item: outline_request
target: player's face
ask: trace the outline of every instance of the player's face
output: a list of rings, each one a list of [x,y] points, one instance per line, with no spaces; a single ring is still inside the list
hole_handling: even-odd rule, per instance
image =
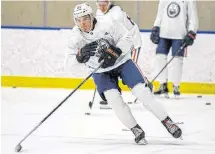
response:
[[[76,20],[77,24],[81,30],[85,32],[89,32],[91,29],[91,19],[90,15],[87,15],[82,17],[76,18]]]
[[[105,0],[99,0],[101,1],[97,1],[97,5],[98,9],[100,9],[104,14],[108,9],[108,7],[109,1]]]

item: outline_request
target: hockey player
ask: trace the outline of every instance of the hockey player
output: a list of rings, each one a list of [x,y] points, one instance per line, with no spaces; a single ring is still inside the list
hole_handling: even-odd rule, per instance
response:
[[[91,7],[88,4],[84,3],[76,6],[73,14],[76,25],[73,29],[69,45],[69,55],[74,55],[79,63],[83,63],[91,69],[95,69],[102,63],[101,68],[92,76],[97,87],[99,94],[110,103],[114,112],[121,122],[131,130],[135,136],[135,142],[138,144],[147,144],[145,137],[145,133],[137,123],[131,112],[129,107],[123,100],[118,88],[118,77],[121,77],[124,83],[131,89],[133,94],[158,118],[168,131],[174,138],[179,138],[182,134],[181,129],[175,124],[173,122],[168,115],[162,105],[155,100],[150,90],[146,85],[142,76],[135,64],[131,59],[131,52],[133,47],[130,35],[126,29],[122,25],[117,22],[111,22],[104,20],[98,20],[93,16]]]
[[[96,17],[99,18],[109,18],[110,20],[114,20],[122,24],[129,32],[132,37],[132,41],[134,46],[134,50],[132,56],[133,61],[136,63],[137,63],[139,55],[141,49],[142,41],[140,32],[138,27],[136,23],[129,17],[127,13],[122,10],[119,6],[115,5],[109,0],[97,0],[96,4],[98,9],[97,9],[96,13]]]
[[[189,46],[193,44],[195,39],[198,26],[198,20],[196,6],[196,0],[160,0],[157,15],[151,35],[151,41],[156,44],[158,44],[156,51],[157,70],[160,71],[164,66],[167,62],[167,56],[169,52],[170,48],[172,48],[172,56],[176,56],[172,63],[173,67],[173,93],[177,98],[180,94],[180,89],[179,87],[181,79],[182,74],[183,62],[183,57],[186,56],[185,54],[186,49],[183,49],[181,52],[177,53],[181,46],[185,44],[185,47]],[[153,93],[157,95],[164,94],[168,96],[168,91],[169,91],[167,86],[168,78],[167,67],[159,77],[160,86],[158,90]]]
[[[115,5],[109,0],[97,0],[96,4],[98,9],[97,9],[96,13],[96,17],[99,18],[104,18],[117,21],[118,22],[122,24],[129,32],[132,37],[132,41],[134,46],[134,50],[132,52],[132,58],[135,63],[137,63],[141,48],[142,42],[141,35],[138,27],[136,23],[129,17],[127,13],[122,10],[119,6]],[[108,107],[108,106],[106,101],[100,101],[101,107],[101,108],[105,108]]]

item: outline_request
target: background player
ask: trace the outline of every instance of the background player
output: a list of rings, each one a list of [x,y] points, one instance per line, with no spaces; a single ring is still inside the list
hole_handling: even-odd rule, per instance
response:
[[[185,49],[177,54],[177,52],[184,43],[186,47],[192,45],[195,39],[198,26],[198,21],[196,5],[196,0],[160,0],[157,15],[151,35],[151,41],[156,44],[158,44],[156,51],[156,55],[157,71],[161,70],[167,62],[167,56],[169,52],[170,48],[172,48],[172,56],[176,56],[172,62],[173,68],[173,92],[175,96],[180,96],[180,89],[179,87],[182,75],[183,63],[183,58],[185,55]],[[158,90],[153,93],[157,95],[162,94],[168,95],[167,94],[169,90],[167,86],[168,78],[168,73],[167,68],[160,74],[158,79],[160,83],[160,86]]]
[[[141,35],[138,27],[136,23],[129,17],[127,13],[123,11],[120,7],[112,3],[111,1],[107,0],[97,0],[96,4],[98,9],[97,9],[96,13],[96,17],[99,18],[104,18],[117,21],[118,22],[122,24],[129,32],[132,37],[132,41],[134,46],[134,50],[132,52],[132,58],[135,63],[137,63],[141,48],[142,42]],[[102,108],[109,108],[106,101],[100,101],[101,107]]]

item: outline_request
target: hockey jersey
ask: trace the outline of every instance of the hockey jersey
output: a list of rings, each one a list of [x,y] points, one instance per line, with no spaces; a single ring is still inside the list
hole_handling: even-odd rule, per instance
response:
[[[195,32],[197,31],[198,27],[198,19],[196,5],[196,1],[194,0],[160,0],[158,8],[157,16],[154,25],[160,27],[160,37],[164,38],[175,39],[183,39],[187,32],[191,30]]]
[[[110,20],[114,20],[123,24],[129,32],[132,37],[132,41],[135,48],[136,49],[140,47],[141,47],[142,43],[141,37],[139,29],[137,25],[127,14],[127,13],[122,10],[119,6],[113,5],[112,5],[110,9],[105,13],[104,13],[99,9],[97,9],[96,13],[96,17],[99,18],[109,18]]]
[[[113,45],[114,45],[122,50],[122,54],[120,56],[116,61],[115,65],[104,69],[100,68],[97,72],[98,73],[102,72],[106,72],[118,67],[119,66],[124,63],[128,60],[131,59],[131,52],[133,49],[133,45],[131,39],[131,37],[125,27],[119,23],[115,22],[116,21],[110,22],[102,19],[102,20],[97,19],[97,21],[95,25],[93,30],[88,33],[80,31],[80,30],[76,25],[72,30],[71,37],[70,37],[68,46],[69,48],[66,53],[67,60],[71,56],[75,57],[80,49],[85,45],[88,43],[98,40],[102,38],[106,39]],[[91,56],[88,62],[85,63],[88,67],[94,69],[98,67],[99,65],[98,61],[99,57],[98,56],[97,51],[95,51],[95,56]]]

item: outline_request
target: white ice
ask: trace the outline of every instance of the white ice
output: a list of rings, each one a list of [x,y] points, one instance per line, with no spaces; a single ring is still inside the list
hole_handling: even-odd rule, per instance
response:
[[[129,105],[135,117],[146,133],[146,138],[148,141],[148,145],[136,145],[134,142],[134,136],[130,131],[126,131],[125,127],[115,116],[111,110],[99,110],[99,103],[100,97],[96,95],[95,103],[90,116],[84,115],[88,108],[88,102],[92,99],[93,91],[88,91],[80,90],[73,95],[34,132],[22,143],[22,154],[108,154],[106,153],[115,154],[182,154],[215,154],[215,96],[209,96],[203,95],[202,98],[197,98],[196,95],[183,95],[178,101],[172,98],[168,99],[160,97],[156,97],[166,108],[171,118],[176,122],[184,122],[180,126],[183,131],[183,140],[173,138],[156,118],[148,111],[143,107],[141,103]],[[55,107],[73,90],[57,89],[47,89],[11,88],[2,88],[1,111],[1,128],[2,154],[10,154],[15,153],[14,148],[25,135],[31,130]],[[128,92],[124,92],[123,96],[126,101],[133,101],[134,97]],[[209,101],[212,105],[206,105]]]

